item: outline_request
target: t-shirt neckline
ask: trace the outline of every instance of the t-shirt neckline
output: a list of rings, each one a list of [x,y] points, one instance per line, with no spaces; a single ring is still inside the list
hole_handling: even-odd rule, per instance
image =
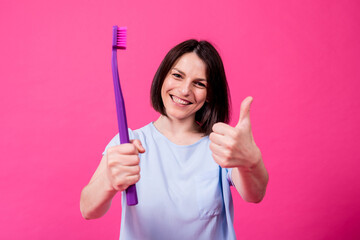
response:
[[[176,147],[183,148],[187,148],[195,146],[199,144],[209,137],[207,136],[205,136],[198,140],[194,143],[187,145],[180,145],[175,143],[170,140],[158,130],[155,126],[153,122],[152,122],[149,124],[153,131],[154,132],[159,136],[164,139],[172,145]]]

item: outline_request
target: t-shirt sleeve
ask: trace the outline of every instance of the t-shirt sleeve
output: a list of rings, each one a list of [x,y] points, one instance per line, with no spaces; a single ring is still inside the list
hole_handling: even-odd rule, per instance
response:
[[[119,133],[115,135],[110,141],[105,148],[105,149],[102,154],[103,155],[105,155],[108,149],[109,148],[115,146],[120,145],[120,138]],[[129,127],[128,131],[129,135],[129,139],[131,140],[134,139],[134,133]]]

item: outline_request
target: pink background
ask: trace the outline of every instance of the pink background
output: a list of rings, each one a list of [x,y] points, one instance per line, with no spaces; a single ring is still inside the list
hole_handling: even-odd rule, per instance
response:
[[[129,1],[47,1],[43,0],[25,1],[2,0],[0,4],[0,129],[0,153],[1,157],[0,178],[0,239],[118,239],[121,207],[119,195],[115,198],[109,212],[101,219],[89,221],[82,219],[79,209],[79,198],[82,187],[87,184],[101,157],[102,150],[117,131],[110,60],[112,25],[128,26],[128,49],[119,54],[120,74],[127,104],[129,126],[137,129],[158,117],[149,105],[149,90],[152,78],[161,60],[170,48],[181,41],[190,38],[208,39],[215,44],[223,58],[231,90],[233,110],[232,124],[237,123],[240,103],[248,94],[254,97],[251,114],[255,138],[263,153],[264,160],[270,175],[267,195],[260,205],[245,203],[234,191],[236,235],[240,239],[359,239],[360,207],[359,142],[360,106],[360,5],[358,1],[343,0],[271,1],[264,0],[200,1]]]

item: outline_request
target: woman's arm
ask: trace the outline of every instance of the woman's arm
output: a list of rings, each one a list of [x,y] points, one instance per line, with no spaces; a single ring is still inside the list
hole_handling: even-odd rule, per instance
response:
[[[101,160],[99,165],[92,177],[89,183],[83,189],[81,193],[80,202],[80,209],[82,216],[86,219],[91,219],[98,218],[104,215],[110,207],[112,199],[117,192],[111,185],[110,181],[108,180],[106,170],[107,172],[107,157],[108,156],[104,155]]]
[[[235,187],[244,200],[248,202],[258,203],[262,200],[265,195],[267,185],[269,176],[261,156],[260,149],[259,152],[260,153],[253,155],[258,157],[258,162],[254,166],[247,168],[239,167],[235,167],[232,169],[231,176],[232,181]]]

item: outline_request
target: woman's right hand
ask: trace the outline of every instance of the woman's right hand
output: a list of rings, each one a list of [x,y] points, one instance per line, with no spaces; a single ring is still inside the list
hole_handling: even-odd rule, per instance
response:
[[[140,168],[139,164],[140,162],[139,153],[144,153],[145,150],[139,140],[132,140],[131,143],[123,144],[117,146],[111,147],[107,150],[107,162],[106,160],[107,172],[106,170],[107,177],[112,188],[117,191],[122,191],[126,189],[130,186],[138,182],[140,178]]]

